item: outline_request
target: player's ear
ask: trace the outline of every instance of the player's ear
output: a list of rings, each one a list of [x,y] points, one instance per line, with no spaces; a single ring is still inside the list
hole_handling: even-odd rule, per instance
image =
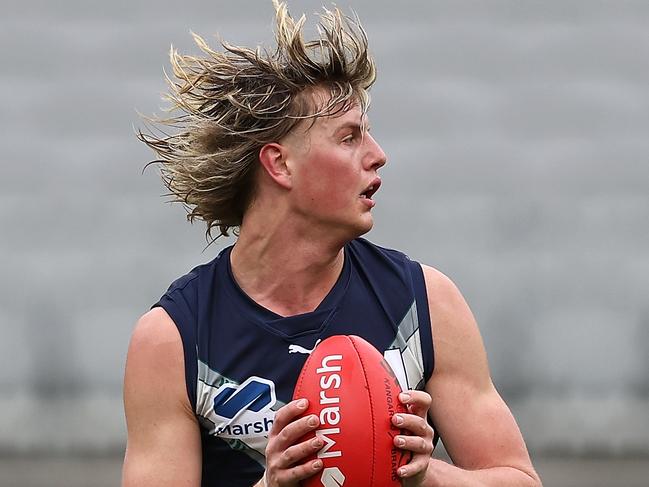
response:
[[[278,143],[268,143],[261,148],[259,154],[259,160],[265,171],[274,181],[285,189],[289,189],[292,187],[291,174],[287,161],[287,152],[285,147]]]

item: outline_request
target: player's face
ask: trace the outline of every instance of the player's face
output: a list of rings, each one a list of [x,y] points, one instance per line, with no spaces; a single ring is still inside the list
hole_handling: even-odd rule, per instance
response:
[[[372,228],[373,222],[371,211],[376,204],[372,197],[382,183],[376,172],[386,163],[386,155],[368,131],[368,120],[356,104],[341,114],[318,118],[314,124],[308,128],[306,133],[298,131],[293,138],[301,135],[302,139],[294,147],[291,167],[293,186],[291,193],[295,209],[312,224],[340,236],[342,240],[354,238],[367,232]]]

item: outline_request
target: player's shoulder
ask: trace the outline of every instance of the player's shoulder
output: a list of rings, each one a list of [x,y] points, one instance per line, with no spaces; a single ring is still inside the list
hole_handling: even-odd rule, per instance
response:
[[[129,354],[136,353],[153,353],[160,347],[172,348],[174,343],[180,344],[180,334],[175,324],[170,316],[164,308],[160,307],[155,307],[142,315],[137,321],[131,333],[131,340],[129,346]]]
[[[434,267],[424,264],[420,264],[424,275],[424,280],[426,284],[426,293],[428,297],[428,306],[432,316],[436,317],[438,321],[444,321],[448,318],[454,321],[461,318],[472,321],[473,317],[466,301],[459,288],[451,278],[438,269]]]
[[[156,307],[140,316],[132,332],[127,354],[125,380],[125,393],[130,391],[134,395],[140,394],[144,395],[169,388],[173,389],[175,396],[185,401],[184,376],[184,358],[182,341],[179,332],[172,319],[163,308]]]
[[[142,314],[137,321],[133,330],[133,336],[147,338],[155,338],[159,340],[163,340],[169,336],[175,329],[172,319],[163,307],[155,307]]]
[[[435,355],[435,372],[432,379],[435,383],[450,378],[483,385],[490,379],[484,346],[478,325],[470,308],[458,287],[447,275],[431,266],[422,265],[427,291],[433,338],[434,342],[443,345],[436,347]]]
[[[420,264],[424,277],[429,298],[433,303],[447,303],[449,299],[456,300],[462,298],[461,292],[451,278],[436,268],[426,264]]]
[[[127,421],[130,425],[129,436],[131,436],[133,425],[150,423],[142,418],[153,416],[159,419],[163,417],[193,418],[193,411],[185,388],[183,347],[179,333],[171,318],[164,309],[156,307],[142,315],[133,329],[126,359],[124,378],[124,403]]]

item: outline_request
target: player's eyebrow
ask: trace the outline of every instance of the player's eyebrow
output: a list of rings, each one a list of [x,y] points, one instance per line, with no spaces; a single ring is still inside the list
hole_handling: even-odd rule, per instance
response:
[[[340,133],[339,132],[350,128],[358,131],[362,133],[370,131],[370,126],[368,122],[362,124],[358,122],[354,121],[350,121],[344,123],[334,129],[334,134]]]

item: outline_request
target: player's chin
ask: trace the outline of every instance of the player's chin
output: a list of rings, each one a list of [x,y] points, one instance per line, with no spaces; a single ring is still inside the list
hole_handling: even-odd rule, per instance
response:
[[[374,223],[372,214],[368,211],[361,214],[353,226],[354,232],[355,233],[354,238],[359,237],[369,232],[373,227]]]
[[[373,227],[374,223],[372,215],[369,211],[365,211],[355,214],[349,214],[343,219],[337,219],[334,223],[335,232],[341,237],[341,240],[347,242],[359,237],[369,232]]]

